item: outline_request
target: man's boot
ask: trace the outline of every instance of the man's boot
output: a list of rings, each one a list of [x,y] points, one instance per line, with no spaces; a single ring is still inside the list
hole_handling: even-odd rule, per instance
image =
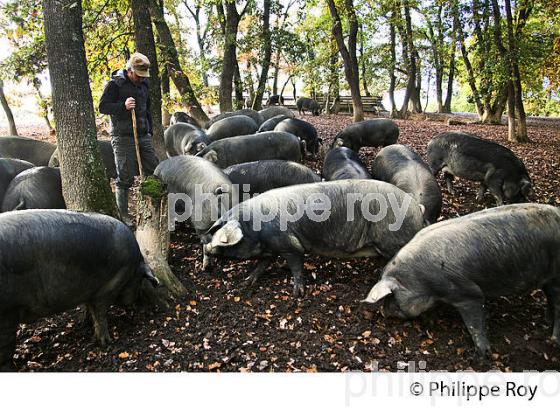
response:
[[[117,187],[115,192],[116,200],[117,205],[121,219],[124,223],[130,226],[132,225],[132,220],[130,215],[128,212],[128,189]]]

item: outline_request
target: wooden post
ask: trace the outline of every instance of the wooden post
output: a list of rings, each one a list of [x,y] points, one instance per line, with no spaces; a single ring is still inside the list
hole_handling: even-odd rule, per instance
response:
[[[143,176],[143,171],[141,157],[139,142],[138,137],[137,125],[136,118],[135,109],[132,109],[131,112],[132,117],[133,133],[135,147],[137,162],[138,164],[139,174],[142,179]]]

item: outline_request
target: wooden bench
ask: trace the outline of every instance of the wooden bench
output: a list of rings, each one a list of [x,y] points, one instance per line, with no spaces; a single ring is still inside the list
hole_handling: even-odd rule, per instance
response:
[[[362,96],[362,101],[364,109],[364,112],[372,112],[376,114],[387,111],[383,105],[383,98],[380,96]],[[344,112],[353,113],[353,105],[351,96],[339,96],[339,112]],[[296,101],[292,96],[284,96],[284,106],[290,109],[297,110]],[[323,108],[325,105],[325,96],[321,95],[317,96],[316,100]],[[335,97],[329,97],[329,104],[332,105]]]
[[[383,105],[382,100],[384,99],[380,96],[361,96],[364,112],[372,112],[377,114],[383,111],[387,111]],[[339,111],[346,111],[349,113],[353,113],[353,104],[351,96],[339,96]],[[317,100],[322,107],[325,103],[325,96],[318,96]],[[330,97],[329,100],[329,104],[332,104],[334,97]]]

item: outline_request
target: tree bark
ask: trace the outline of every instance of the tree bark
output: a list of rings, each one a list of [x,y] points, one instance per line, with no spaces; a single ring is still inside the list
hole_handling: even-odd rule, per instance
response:
[[[396,32],[394,19],[395,17],[394,12],[392,12],[389,18],[390,34],[390,47],[391,53],[390,68],[389,72],[390,76],[390,83],[388,93],[391,105],[391,112],[390,114],[392,118],[398,117],[394,93],[396,86],[396,81],[397,79],[395,74],[396,66]]]
[[[18,136],[18,134],[15,122],[12,111],[9,105],[6,97],[4,91],[4,85],[3,80],[0,79],[0,102],[2,106],[8,121],[9,127],[9,131],[10,135]]]
[[[184,295],[187,290],[170,269],[168,262],[168,257],[170,241],[170,231],[168,227],[168,209],[167,194],[163,188],[163,183],[158,178],[151,176],[141,184],[137,194],[136,238],[146,262],[151,268],[162,286],[158,290],[160,299],[174,299]],[[160,295],[162,290],[164,294]]]
[[[455,73],[455,69],[457,48],[457,43],[458,19],[456,19],[452,16],[453,18],[452,31],[450,48],[449,53],[449,68],[447,86],[446,98],[444,103],[442,112],[447,113],[451,113],[451,105],[453,94],[453,86]]]
[[[149,0],[149,8],[151,17],[158,33],[159,39],[161,42],[160,50],[162,51],[162,59],[169,69],[169,74],[181,96],[183,100],[188,107],[187,109],[190,115],[202,124],[208,121],[208,117],[201,107],[197,99],[188,77],[183,70],[180,63],[177,50],[168,25],[165,20],[163,12],[155,0]]]
[[[118,218],[118,213],[98,147],[96,135],[95,115],[86,62],[82,24],[82,6],[80,1],[70,0],[44,0],[43,4],[46,47],[52,91],[53,109],[57,127],[57,139],[61,169],[63,195],[68,209],[79,211],[90,211],[103,213]]]
[[[242,109],[245,103],[243,96],[243,80],[242,80],[238,62],[236,57],[235,62],[234,82],[235,86],[235,93],[236,109]]]
[[[417,70],[416,53],[414,47],[413,40],[412,25],[409,0],[403,0],[402,4],[404,13],[404,28],[401,24],[401,36],[403,43],[403,56],[406,63],[407,79],[407,85],[405,93],[404,101],[399,113],[399,118],[406,118],[409,104],[410,101],[412,101],[416,110],[419,97],[417,90]]]
[[[171,114],[169,111],[168,105],[170,98],[170,84],[169,71],[166,65],[164,65],[161,76],[161,84],[162,102],[167,100],[167,104],[163,104],[162,111],[162,121],[164,128],[170,125]]]
[[[270,16],[271,0],[264,0],[263,17],[263,28],[262,33],[263,51],[262,49],[263,56],[261,63],[261,71],[255,98],[251,107],[255,110],[260,110],[262,107],[262,101],[266,85],[268,78],[268,74],[271,61],[272,48],[270,26]]]
[[[222,68],[220,78],[219,101],[220,112],[225,112],[232,111],[233,78],[234,79],[236,61],[236,50],[238,27],[242,16],[237,10],[235,1],[231,0],[224,0],[225,8],[221,1],[217,6],[219,10],[219,14],[223,15],[225,20],[224,31],[224,45],[222,61]]]
[[[516,125],[515,129],[516,133],[509,138],[512,142],[523,143],[529,142],[526,123],[526,114],[524,109],[520,73],[518,61],[517,44],[516,45],[517,40],[514,33],[512,12],[510,0],[505,0],[507,31],[509,58],[511,67],[512,81],[512,88],[514,96],[515,117]]]
[[[371,94],[368,88],[366,76],[366,61],[364,55],[364,37],[363,28],[361,27],[359,28],[363,31],[362,32],[360,36],[360,54],[361,70],[362,88],[363,86],[365,96],[369,97],[372,95]]]
[[[162,159],[167,158],[164,141],[164,133],[162,115],[162,101],[161,86],[156,48],[149,9],[147,8],[145,0],[130,0],[130,6],[133,14],[134,28],[136,50],[146,56],[150,62],[150,76],[149,81],[150,107],[149,107],[152,120],[152,140],[155,151],[158,158]]]
[[[344,42],[344,37],[340,15],[336,6],[333,0],[327,0],[331,16],[333,21],[332,28],[332,32],[343,60],[344,66],[345,76],[349,85],[353,103],[353,113],[354,121],[358,122],[364,119],[363,105],[360,93],[359,74],[358,62],[356,53],[357,37],[359,26],[356,14],[354,9],[353,0],[344,0],[345,12],[347,16],[349,29],[348,38],[348,47]]]

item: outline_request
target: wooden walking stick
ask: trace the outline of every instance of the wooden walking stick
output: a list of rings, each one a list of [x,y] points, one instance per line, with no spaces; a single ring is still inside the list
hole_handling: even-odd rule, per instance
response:
[[[141,159],[140,148],[138,139],[138,135],[136,118],[135,109],[132,109],[131,112],[132,118],[133,132],[134,140],[136,155],[139,171],[140,177],[143,178],[143,172]]]

